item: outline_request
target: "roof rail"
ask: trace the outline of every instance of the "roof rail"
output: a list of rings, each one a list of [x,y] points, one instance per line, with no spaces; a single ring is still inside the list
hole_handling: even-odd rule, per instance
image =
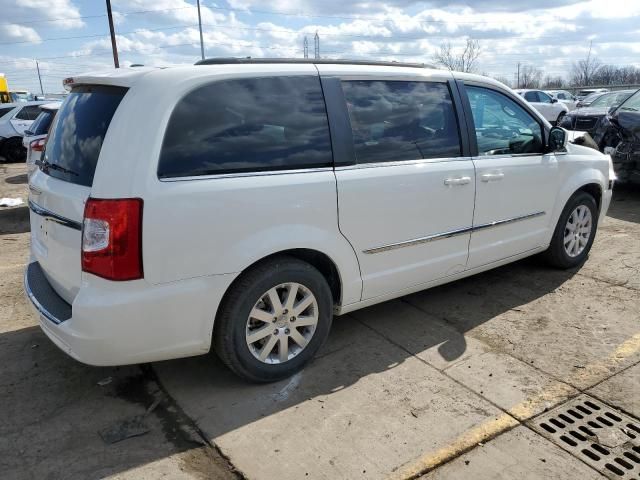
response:
[[[236,64],[332,64],[355,65],[389,66],[402,67],[425,68],[436,68],[430,64],[420,63],[410,63],[390,61],[351,60],[345,59],[330,59],[324,58],[320,59],[310,58],[262,58],[240,57],[215,57],[201,60],[196,62],[195,65],[213,65]]]

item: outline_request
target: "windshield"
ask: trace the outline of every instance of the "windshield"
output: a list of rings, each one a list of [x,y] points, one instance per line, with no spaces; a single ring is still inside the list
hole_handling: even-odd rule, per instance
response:
[[[29,127],[29,131],[34,135],[42,135],[48,133],[51,124],[57,110],[42,110],[31,126]]]
[[[640,90],[638,90],[622,104],[620,105],[619,110],[634,111],[640,111]]]
[[[25,102],[32,101],[34,100],[33,95],[27,92],[12,92],[10,93],[13,102]]]
[[[591,107],[606,107],[615,106],[619,104],[627,98],[629,94],[617,93],[609,93],[601,96],[596,99],[591,103]]]
[[[101,86],[94,85],[75,87],[62,105],[57,115],[48,139],[44,154],[44,163],[41,167],[42,171],[53,177],[73,183],[86,186],[91,186],[102,144],[112,118],[127,90],[121,87]]]

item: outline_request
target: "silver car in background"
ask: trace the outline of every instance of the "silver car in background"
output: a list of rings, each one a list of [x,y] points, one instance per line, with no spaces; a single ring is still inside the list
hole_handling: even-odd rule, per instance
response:
[[[27,164],[29,178],[37,167],[36,162],[40,159],[53,119],[60,107],[61,102],[52,102],[40,106],[40,113],[31,125],[28,130],[24,130],[23,145],[27,150],[26,162]]]

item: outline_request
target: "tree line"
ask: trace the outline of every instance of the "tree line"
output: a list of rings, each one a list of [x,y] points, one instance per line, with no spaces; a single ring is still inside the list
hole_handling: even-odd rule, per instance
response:
[[[573,62],[568,77],[545,75],[543,69],[529,65],[524,65],[520,68],[515,82],[504,76],[496,76],[486,72],[481,73],[514,88],[534,88],[555,89],[571,87],[603,85],[607,86],[640,84],[640,68],[632,66],[619,66],[603,63],[596,57],[592,55],[590,46],[587,56],[583,59]],[[455,49],[450,42],[443,43],[438,51],[434,53],[432,60],[437,65],[452,70],[473,73],[477,72],[478,63],[482,53],[482,49],[479,40],[467,39],[466,44],[460,49]]]

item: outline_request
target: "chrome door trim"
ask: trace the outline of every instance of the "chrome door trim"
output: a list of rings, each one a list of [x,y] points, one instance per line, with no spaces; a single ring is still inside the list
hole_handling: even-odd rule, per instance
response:
[[[82,224],[73,220],[67,218],[59,215],[38,205],[30,199],[28,203],[30,210],[44,218],[46,220],[53,221],[64,226],[80,231],[82,230]]]
[[[421,244],[465,234],[470,232],[474,229],[471,227],[465,227],[467,228],[458,229],[450,231],[427,236],[401,242],[363,250],[363,253],[368,254],[372,254]]]
[[[499,226],[513,223],[537,217],[542,216],[547,213],[543,211],[541,211],[507,219],[495,221],[490,223],[482,224],[474,226],[472,230],[474,231],[478,231]]]
[[[547,212],[541,211],[511,218],[459,229],[418,238],[363,250],[364,254],[374,254],[401,248],[413,246],[453,237],[461,235],[517,222],[545,215]]]

